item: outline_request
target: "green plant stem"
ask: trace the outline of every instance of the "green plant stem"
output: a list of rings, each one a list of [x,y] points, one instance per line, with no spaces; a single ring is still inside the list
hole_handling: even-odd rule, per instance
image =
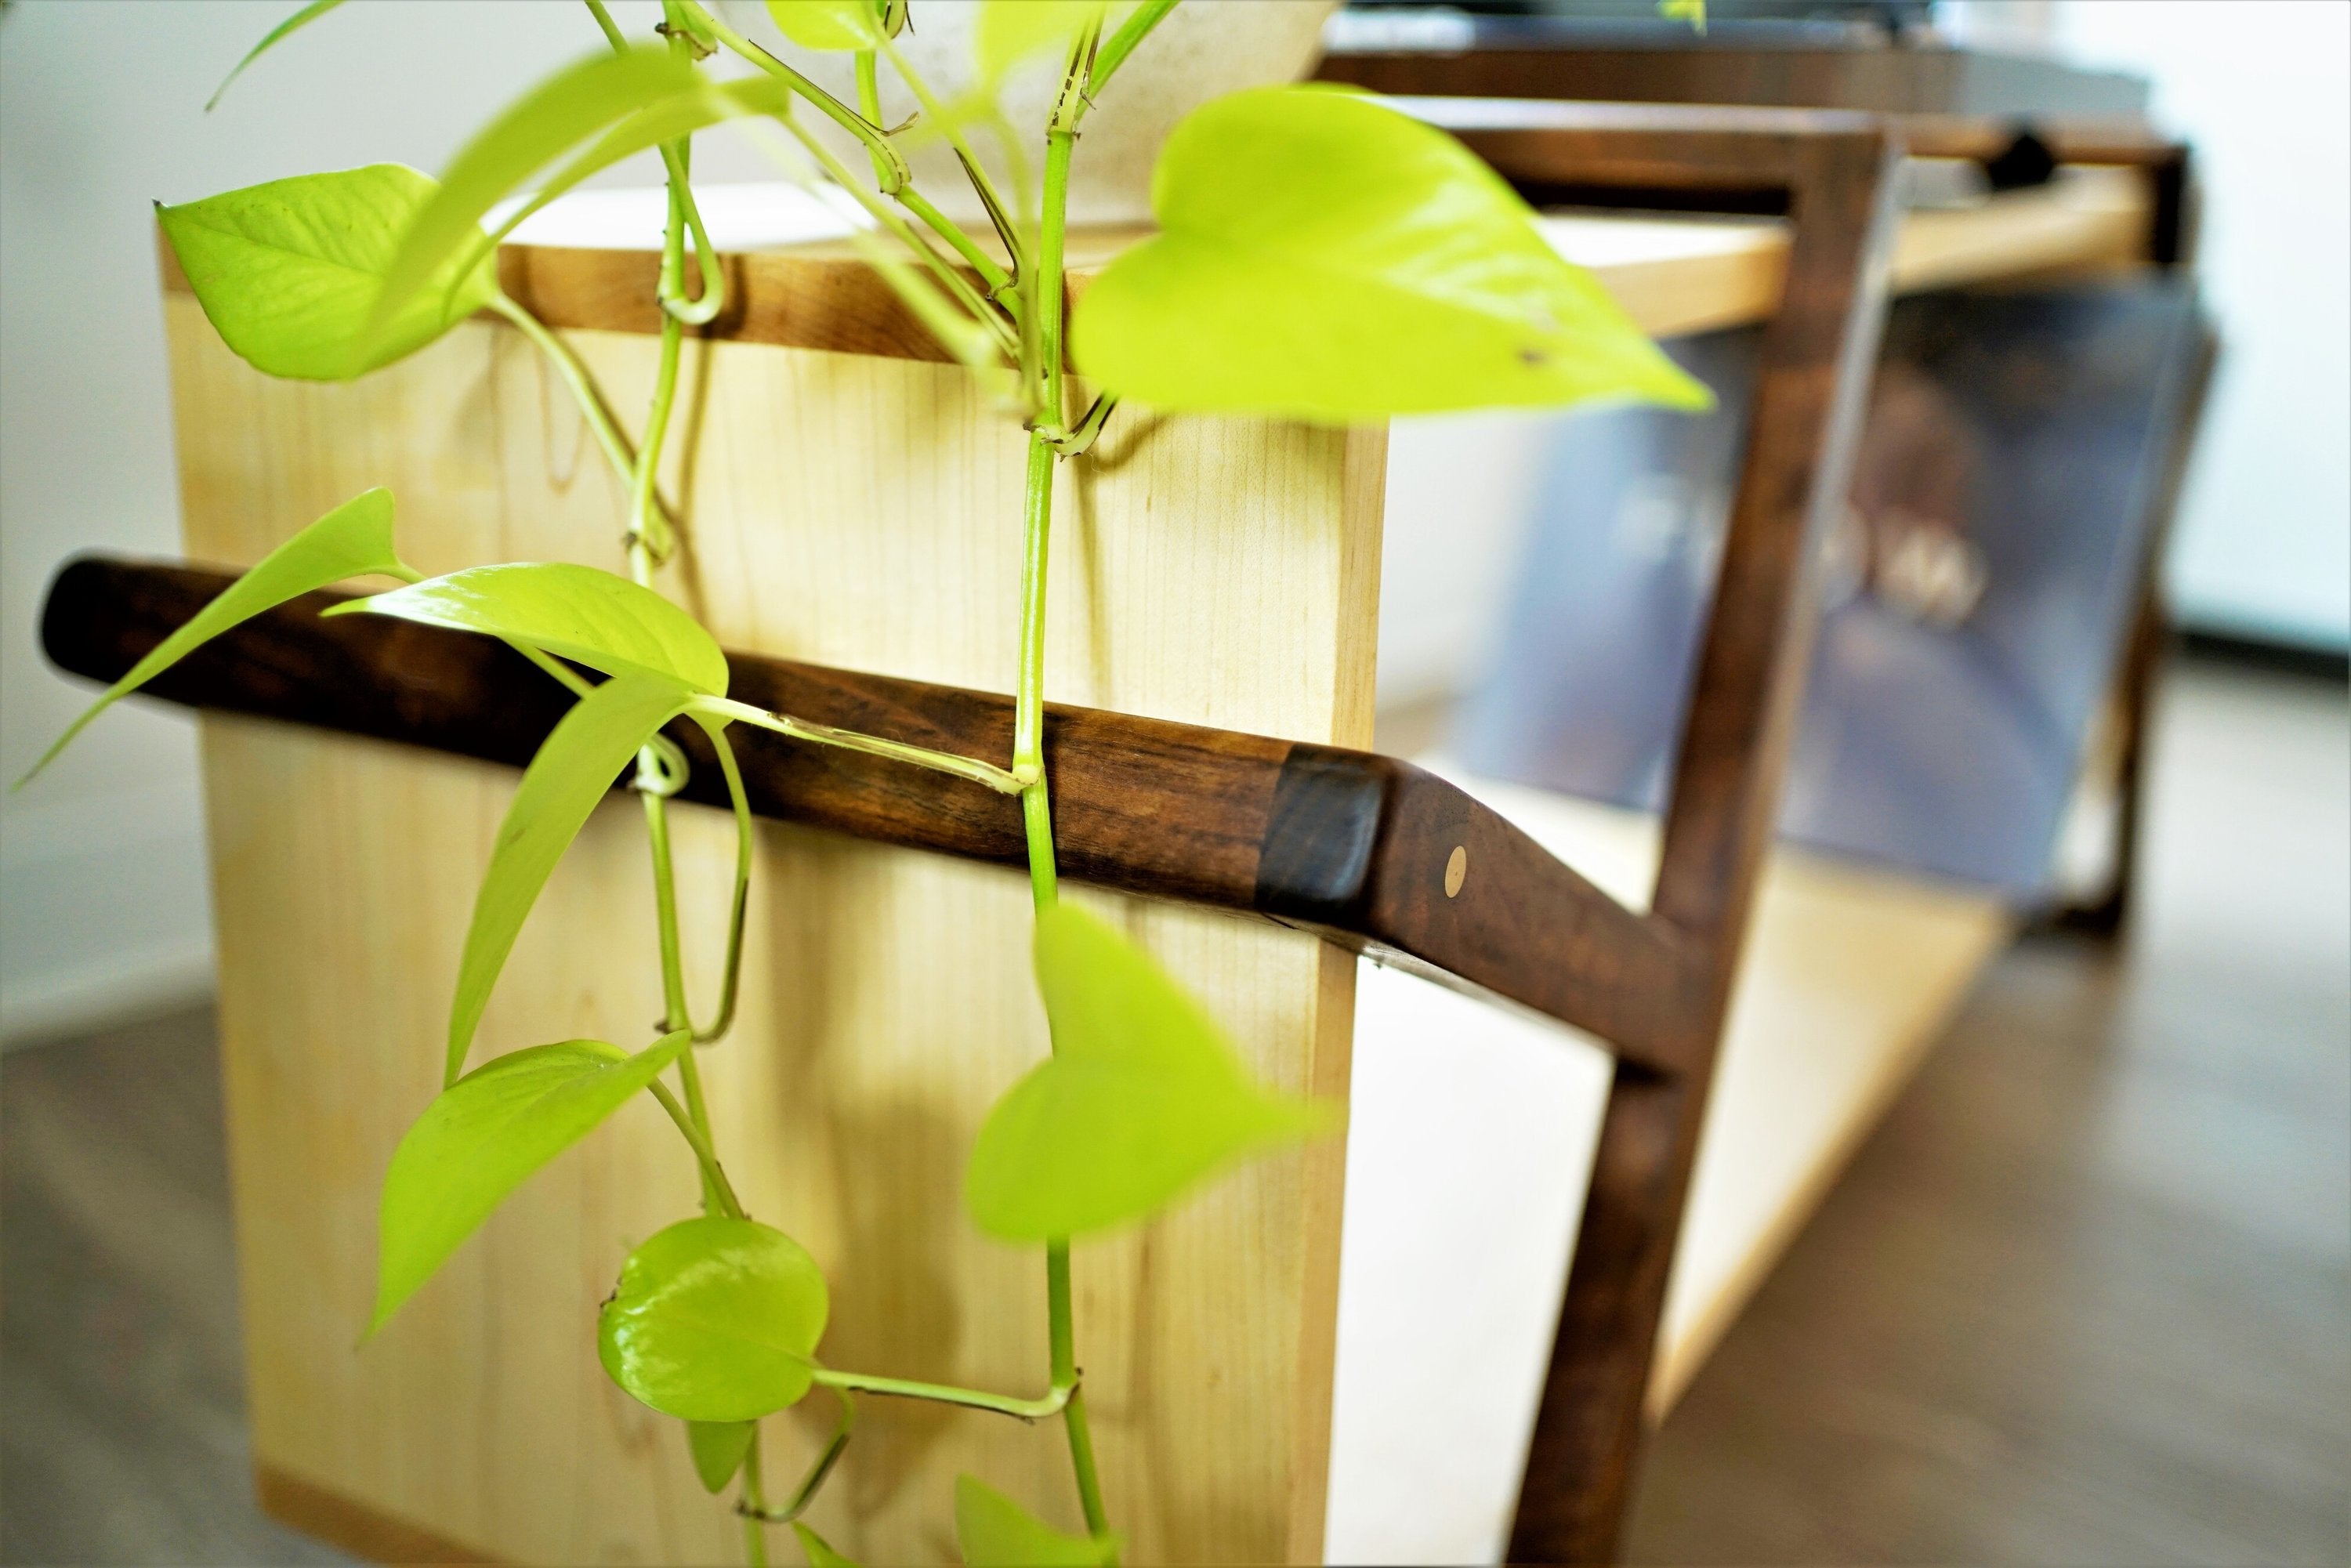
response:
[[[1067,432],[1058,435],[1045,429],[1050,444],[1057,454],[1065,457],[1081,455],[1091,449],[1118,402],[1116,395],[1105,392],[1098,394],[1077,425]]]
[[[1017,685],[1012,777],[1022,783],[1020,797],[1034,905],[1041,911],[1058,901],[1058,883],[1049,792],[1042,747],[1045,606],[1055,456],[1048,437],[1032,432],[1025,482],[1023,592],[1019,670]]]
[[[523,654],[545,673],[569,690],[575,697],[584,697],[593,688],[573,670],[539,650],[519,642],[508,640],[508,645]]]
[[[631,488],[631,505],[626,539],[632,543],[642,539],[658,560],[670,553],[658,546],[664,534],[671,549],[674,549],[674,533],[665,526],[658,531],[650,525],[662,511],[658,496],[658,471],[671,422],[679,371],[684,323],[676,316],[665,313],[662,319],[655,385]],[[670,201],[673,237],[681,208],[674,190]]]
[[[1026,486],[1021,664],[1016,700],[1015,772],[1031,779],[1022,797],[1034,900],[1040,912],[1058,898],[1049,789],[1042,755],[1043,660],[1051,497],[1056,457],[1052,434],[1032,430]],[[1064,245],[1070,167],[1083,102],[1079,88],[1095,51],[1097,35],[1091,29],[1073,45],[1063,89],[1049,122],[1035,296],[1031,300],[1045,419],[1058,431],[1065,419],[1063,377]],[[1058,1238],[1047,1243],[1049,1343],[1050,1381],[1071,1391],[1062,1412],[1074,1477],[1088,1530],[1099,1542],[1110,1534],[1082,1391],[1078,1385],[1069,1242]]]
[[[695,1050],[690,1041],[688,1048],[678,1056],[676,1063],[684,1093],[686,1113],[705,1146],[712,1151],[711,1169],[720,1170],[716,1153],[716,1144]],[[706,1212],[724,1213],[728,1209],[731,1192],[722,1195],[716,1183],[709,1183],[705,1200]]]
[[[726,307],[726,274],[689,188],[690,139],[683,138],[659,148],[674,200],[692,237],[702,293],[690,298],[684,293],[682,277],[657,295],[667,319],[693,326],[705,325],[715,319]]]
[[[1015,285],[1014,276],[990,256],[961,226],[939,212],[911,183],[895,193],[894,199],[933,230],[943,235],[964,261],[988,284],[987,298],[1000,305],[1007,302]]]
[[[1087,75],[1084,90],[1088,100],[1097,96],[1118,68],[1162,20],[1174,10],[1180,0],[1145,0],[1101,47]]]
[[[1058,897],[1049,789],[1042,747],[1044,644],[1055,454],[1050,434],[1032,431],[1024,486],[1023,588],[1012,772],[1024,781],[1022,801],[1034,904],[1042,910]],[[1074,132],[1061,128],[1062,108],[1057,104],[1054,128],[1049,131],[1039,255],[1029,319],[1034,322],[1043,419],[1058,429],[1061,425],[1063,267],[1067,195]]]
[[[664,288],[657,296],[667,316],[695,326],[708,323],[724,307],[724,277],[702,220],[688,188],[689,142],[684,139],[662,145],[660,154],[666,169],[675,220],[679,206],[693,233],[696,256],[702,273],[703,295],[698,298],[687,299],[664,271]],[[584,1],[615,54],[626,54],[630,45],[601,0]],[[670,34],[672,54],[691,55],[695,47],[680,29]],[[665,17],[674,7],[664,5]]]
[[[696,1045],[713,1043],[730,1030],[738,1000],[751,862],[755,846],[754,823],[737,759],[722,727],[705,724],[726,782],[737,831],[736,870],[718,1015],[708,1026],[694,1030]]]
[[[603,403],[587,371],[569,347],[532,314],[500,291],[492,295],[489,307],[518,328],[549,360],[573,395],[594,436],[624,486],[633,488],[636,479],[634,455]],[[656,501],[650,517],[659,528],[648,539],[657,556],[665,556],[674,541],[669,518]]]
[[[981,199],[993,228],[1009,258],[1013,258],[1017,269],[1024,254],[1017,225],[1011,214],[998,201],[990,189],[971,177],[971,170],[966,169],[967,176]],[[1008,162],[1012,162],[1016,199],[1026,201],[1026,174],[1015,144],[1011,148]],[[1008,276],[1004,282],[994,286],[998,297],[1017,294],[1017,277]]]
[[[853,58],[856,89],[860,113],[870,122],[879,128],[884,126],[879,104],[879,90],[876,50],[862,49],[855,52]],[[883,186],[890,177],[890,171],[881,154],[869,149],[877,188]]]
[[[743,1516],[747,1559],[753,1568],[765,1568],[768,1562],[763,1523],[766,1512],[760,1431],[755,1421],[750,1445],[747,1452],[741,1475],[742,1496],[737,1511]]]
[[[903,183],[909,178],[903,156],[879,126],[870,122],[805,76],[718,19],[708,8],[691,0],[681,0],[681,6],[731,51],[789,85],[821,112],[864,144],[870,153],[891,172],[882,182],[886,190],[892,181]]]
[[[691,1028],[684,980],[674,890],[674,870],[665,800],[657,790],[642,787],[638,789],[643,800],[653,862],[657,915],[657,933],[663,981],[665,1031]]]
[[[948,1385],[842,1371],[816,1365],[811,1372],[814,1382],[835,1390],[849,1390],[879,1396],[931,1401],[1002,1415],[1030,1423],[1062,1412],[1074,1394],[1074,1385],[1057,1384],[1042,1397],[1027,1399]]]
[[[712,1148],[708,1139],[664,1084],[656,1079],[646,1085],[673,1120],[701,1164],[705,1178],[719,1197],[721,1210],[726,1216],[737,1218],[747,1218]]]
[[[948,300],[925,295],[900,261],[869,235],[853,230],[849,237],[878,272],[950,350],[969,364],[972,360],[956,341],[955,326],[963,321],[985,335],[997,351],[1017,357],[1019,344],[1003,319],[954,267],[949,265],[905,223],[902,216],[852,180],[826,147],[794,119],[785,116],[777,118],[824,174],[860,204],[877,225],[898,240],[928,271]],[[754,143],[790,172],[755,121],[737,122]],[[950,301],[965,313],[957,319],[949,308]]]
[[[624,36],[601,0],[585,0],[585,4],[615,54],[624,54],[629,47]]]
[[[906,180],[893,190],[886,186],[890,172],[878,154],[872,161],[877,187],[895,200],[928,227],[946,240],[987,283],[993,298],[1011,283],[1011,275],[987,254],[963,228],[942,214]],[[856,82],[861,111],[867,120],[878,125],[882,122],[875,50],[865,49],[855,54]]]
[[[806,1512],[847,1447],[853,1431],[855,1417],[854,1402],[848,1389],[836,1387],[832,1390],[841,1406],[841,1415],[829,1444],[809,1469],[789,1504],[781,1510],[767,1510],[763,1500],[755,1511],[747,1496],[739,1510],[767,1524],[789,1524]]]
[[[939,751],[770,713],[735,700],[704,695],[691,699],[689,714],[741,722],[795,738],[867,753],[960,777],[1007,795],[1023,793],[1023,780],[1013,774],[977,758]]]
[[[1109,1535],[1110,1528],[1101,1492],[1092,1443],[1075,1359],[1069,1245],[1066,1238],[1048,1242],[1047,1253],[1050,1357],[1054,1385],[1070,1387],[1070,1396],[1062,1412],[1080,1500],[1090,1533],[1099,1540]]]
[[[650,746],[640,754],[636,786],[643,801],[653,868],[659,951],[667,1030],[686,1030],[698,1040],[684,984],[666,799],[684,781],[663,778],[659,756]],[[653,544],[646,526],[654,507],[656,476],[673,412],[684,322],[677,315],[664,311],[655,385],[634,476],[628,547],[632,578],[649,588]],[[703,1169],[705,1211],[724,1212],[732,1197],[723,1199],[713,1131],[695,1054],[691,1044],[676,1061],[687,1117],[710,1157]],[[686,221],[686,162],[683,153],[670,163],[668,217],[658,293],[666,299],[681,286]],[[730,1022],[738,983],[743,915],[747,900],[749,845],[738,826],[737,864],[720,1018],[712,1038]],[[715,735],[741,820],[744,810],[732,757],[722,737]],[[672,35],[673,51],[691,49],[684,37]]]
[[[646,765],[641,755],[639,791],[644,810],[653,864],[660,964],[664,1000],[664,1031],[693,1030],[684,978],[666,796],[657,788],[648,788],[643,780]],[[703,1147],[712,1150],[712,1159],[703,1174],[705,1211],[724,1213],[718,1185],[710,1173],[716,1166],[715,1136],[692,1044],[675,1060],[687,1116]]]
[[[951,116],[924,80],[888,37],[879,39],[879,47],[915,97],[924,112],[956,152],[966,174],[981,201],[992,213],[1006,210],[1001,198]],[[1013,258],[1016,269],[1025,268],[1027,258],[1016,249]]]

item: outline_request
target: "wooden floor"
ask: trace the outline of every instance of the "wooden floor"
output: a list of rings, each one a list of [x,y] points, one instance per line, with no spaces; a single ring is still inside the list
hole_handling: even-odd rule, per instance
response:
[[[2069,939],[2030,940],[2003,958],[1669,1417],[1653,1449],[1630,1531],[1631,1555],[1653,1563],[2351,1563],[2351,733],[2343,687],[2195,669],[2174,680],[2158,751],[2145,902],[2128,947],[2116,959]]]
[[[2158,747],[2144,917],[2119,958],[2070,940],[2029,941],[1993,967],[1961,1019],[1686,1396],[1657,1440],[1629,1536],[1635,1560],[1666,1563],[2339,1563],[2351,1560],[2351,710],[2341,686],[2195,666],[2175,678]],[[198,1013],[7,1057],[0,1080],[0,1563],[333,1563],[337,1557],[259,1519],[248,1502],[238,1388],[235,1310],[210,1019]]]
[[[318,1563],[345,1560],[260,1518],[250,1501],[228,1194],[213,1021],[208,1010],[11,1054],[0,1062],[0,1559],[9,1563]]]

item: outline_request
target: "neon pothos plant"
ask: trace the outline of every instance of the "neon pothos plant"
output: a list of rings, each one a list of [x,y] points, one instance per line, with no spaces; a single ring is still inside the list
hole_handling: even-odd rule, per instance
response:
[[[1458,143],[1364,94],[1314,86],[1247,90],[1207,104],[1176,128],[1157,162],[1152,199],[1160,231],[1108,264],[1065,323],[1062,246],[1071,161],[1087,115],[1175,1],[987,0],[977,20],[976,87],[944,102],[896,49],[904,0],[768,0],[773,20],[799,46],[854,54],[858,102],[843,103],[693,0],[664,0],[660,40],[631,44],[597,0],[585,3],[610,47],[525,92],[434,179],[392,164],[296,177],[158,210],[162,228],[210,320],[232,350],[270,375],[345,382],[401,359],[486,308],[513,323],[554,363],[630,495],[627,578],[570,563],[492,563],[425,580],[396,553],[392,495],[375,488],[333,509],[270,554],[100,697],[67,735],[207,639],[300,593],[362,576],[402,584],[328,612],[398,617],[504,639],[577,698],[523,774],[480,886],[450,1004],[442,1091],[400,1143],[383,1183],[375,1328],[394,1313],[522,1181],[641,1092],[660,1103],[699,1169],[703,1207],[631,1252],[598,1322],[601,1365],[632,1396],[687,1423],[695,1468],[713,1493],[737,1484],[749,1556],[765,1562],[765,1525],[790,1522],[813,1563],[846,1562],[799,1521],[848,1444],[861,1392],[1064,1425],[1085,1535],[1065,1535],[967,1476],[953,1501],[963,1553],[971,1564],[1113,1563],[1120,1544],[1098,1479],[1071,1322],[1071,1242],[1144,1219],[1221,1168],[1329,1125],[1330,1108],[1267,1092],[1184,988],[1109,925],[1059,898],[1042,733],[1044,618],[1053,468],[1083,456],[1123,397],[1163,410],[1253,413],[1334,424],[1416,412],[1630,397],[1689,407],[1705,401],[1589,277],[1556,256],[1510,188]],[[1050,1054],[1003,1093],[969,1152],[966,1206],[983,1231],[1044,1250],[1050,1350],[1044,1393],[1027,1397],[834,1368],[820,1354],[831,1303],[823,1273],[789,1235],[747,1214],[715,1146],[695,1054],[728,1031],[740,971],[752,823],[728,734],[738,724],[943,770],[1021,800],[1034,903],[1033,967],[1050,1027]],[[811,724],[730,698],[726,660],[705,628],[647,584],[678,538],[656,486],[685,331],[717,314],[725,286],[690,187],[690,136],[736,120],[796,179],[846,190],[871,220],[857,238],[870,262],[1029,434],[1015,743],[1008,759],[956,756]],[[588,816],[632,758],[653,857],[665,1019],[647,1046],[564,1040],[466,1067],[478,1019],[532,903]],[[668,218],[656,290],[663,313],[655,392],[632,444],[563,342],[496,287],[492,252],[520,218],[602,167],[657,148],[668,176]],[[695,1021],[682,975],[666,812],[686,763],[663,729],[682,721],[707,734],[727,783],[739,835],[723,986],[709,1021]],[[837,1432],[810,1471],[778,1501],[764,1480],[758,1422],[825,1387],[840,1406]],[[1035,191],[992,95],[1008,70],[1047,51],[1063,64]],[[967,234],[915,190],[903,152],[917,137],[948,141],[991,222]],[[910,126],[883,128],[877,78],[886,63],[922,105]],[[856,137],[869,166],[845,168],[808,129],[814,112]],[[975,129],[999,137],[1017,170],[1008,194],[972,152]],[[723,49],[758,68],[731,82],[709,78],[700,62]],[[1102,392],[1073,411],[1064,357]],[[334,6],[319,0],[266,37],[255,54]],[[486,232],[485,216],[528,187],[535,193]]]

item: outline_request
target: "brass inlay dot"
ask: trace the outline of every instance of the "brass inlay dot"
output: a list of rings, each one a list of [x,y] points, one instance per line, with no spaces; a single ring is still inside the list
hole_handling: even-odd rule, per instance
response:
[[[1448,899],[1456,897],[1465,883],[1468,866],[1467,846],[1457,845],[1452,851],[1446,866],[1444,879],[1444,891]]]

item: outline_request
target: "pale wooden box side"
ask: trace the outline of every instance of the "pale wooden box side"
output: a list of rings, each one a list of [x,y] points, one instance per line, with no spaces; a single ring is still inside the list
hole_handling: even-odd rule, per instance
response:
[[[695,1207],[689,1160],[657,1109],[640,1103],[532,1181],[371,1343],[357,1344],[373,1293],[377,1187],[392,1147],[436,1088],[446,1004],[474,890],[516,778],[510,771],[257,721],[205,721],[225,1058],[256,1463],[386,1517],[506,1558],[550,1562],[737,1561],[738,1521],[694,1480],[679,1427],[611,1388],[594,1361],[593,1314],[628,1247]],[[826,1360],[859,1369],[1034,1393],[1045,1370],[1041,1257],[986,1241],[962,1215],[960,1169],[987,1106],[1046,1050],[1027,962],[1027,884],[1017,874],[767,823],[761,827],[742,1014],[733,1037],[705,1055],[722,1152],[752,1212],[797,1234],[825,1265],[835,1296]],[[951,367],[750,344],[690,348],[673,494],[691,510],[693,545],[663,581],[733,647],[1005,690],[1016,665],[1021,440]],[[1048,689],[1052,698],[1340,745],[1368,743],[1384,432],[1120,414],[1087,478],[1064,474],[1057,508]],[[1322,1549],[1343,1149],[1336,1139],[1227,1175],[1155,1225],[1077,1249],[1077,1328],[1109,1503],[1134,1561],[1311,1562]],[[563,559],[618,568],[622,497],[559,386],[510,329],[470,322],[412,360],[346,388],[270,381],[233,359],[186,294],[166,296],[190,556],[244,564],[369,485],[393,488],[406,559],[428,572],[493,559]],[[569,1036],[643,1044],[659,1009],[648,862],[637,805],[617,797],[600,810],[534,912],[486,1017],[474,1059]],[[1078,1522],[1060,1428],[868,1399],[848,1459],[810,1519],[844,1551],[875,1563],[950,1560],[952,1479],[968,1469],[1074,1528]],[[1305,936],[1249,921],[1079,893],[1125,923],[1200,995],[1268,1082],[1338,1096],[1347,1089],[1354,965]],[[715,990],[732,837],[724,815],[685,807],[676,832],[691,986],[705,1011]],[[653,339],[589,331],[571,336],[631,425],[652,383]],[[823,1395],[768,1424],[770,1487],[789,1486],[833,1419]]]

